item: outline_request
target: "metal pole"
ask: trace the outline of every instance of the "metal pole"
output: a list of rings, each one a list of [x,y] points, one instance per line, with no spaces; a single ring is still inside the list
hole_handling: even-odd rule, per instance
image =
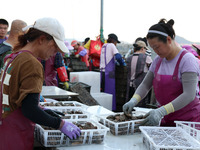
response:
[[[101,0],[101,10],[100,23],[100,38],[103,43],[104,43],[103,29],[103,0]]]

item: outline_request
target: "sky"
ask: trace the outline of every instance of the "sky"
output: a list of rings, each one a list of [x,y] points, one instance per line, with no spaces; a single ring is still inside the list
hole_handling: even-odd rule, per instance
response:
[[[103,0],[103,29],[104,37],[107,38],[108,34],[113,33],[117,35],[119,40],[124,42],[133,43],[137,37],[145,37],[149,29],[152,25],[157,23],[161,18],[170,19],[174,19],[175,22],[174,27],[176,34],[190,41],[195,42],[200,42],[200,0]],[[11,24],[12,20],[19,19],[24,20],[28,25],[32,25],[34,21],[40,18],[46,17],[50,17],[57,18],[62,25],[64,26],[66,39],[75,39],[83,42],[86,37],[90,37],[93,41],[100,34],[100,30],[101,8],[101,0],[6,0],[0,9],[0,17],[5,19]]]

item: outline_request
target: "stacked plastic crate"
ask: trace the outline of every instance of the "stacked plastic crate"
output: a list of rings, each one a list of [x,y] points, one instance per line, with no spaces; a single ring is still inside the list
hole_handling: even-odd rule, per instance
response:
[[[116,81],[115,79],[116,93],[116,109],[119,113],[120,112],[122,111],[122,107],[125,103],[126,98],[127,86],[127,67],[125,66],[116,66],[115,75],[115,77]]]
[[[112,95],[107,93],[100,92],[100,72],[88,71],[83,71],[81,72],[71,72],[70,75],[70,82],[81,82],[86,84],[90,86],[91,86],[91,88],[90,93],[93,98],[102,106],[110,110],[112,110]]]
[[[81,130],[81,135],[78,139],[72,140],[70,140],[67,136],[60,132],[60,130],[56,130],[48,127],[42,126],[37,124],[35,130],[35,135],[36,139],[44,146],[47,147],[51,147],[72,146],[78,145],[93,144],[99,144],[103,142],[104,142],[105,137],[109,129],[101,124],[95,121],[90,118],[91,114],[87,111],[87,106],[78,102],[74,101],[64,101],[60,102],[44,102],[40,103],[43,107],[47,107],[53,110],[56,110],[61,112],[65,114],[66,115],[62,118],[77,125]]]
[[[143,142],[147,148],[149,150],[199,150],[200,148],[200,144],[193,136],[189,135],[186,131],[179,127],[153,127],[141,126],[140,129],[142,131],[143,137]]]

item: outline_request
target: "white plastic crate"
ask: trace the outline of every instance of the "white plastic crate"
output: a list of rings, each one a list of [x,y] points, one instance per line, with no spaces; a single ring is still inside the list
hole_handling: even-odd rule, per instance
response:
[[[40,105],[46,107],[63,107],[61,106],[68,107],[68,106],[71,107],[81,107],[85,109],[89,108],[88,107],[88,106],[79,102],[75,101],[61,101],[57,102],[40,102]]]
[[[107,109],[112,111],[112,107],[113,95],[111,94],[101,92],[99,93],[91,93],[91,96],[102,106]]]
[[[96,118],[97,116],[97,121],[102,124],[109,128],[111,133],[114,135],[126,135],[133,134],[135,132],[140,131],[137,129],[135,129],[135,123],[138,122],[142,121],[143,119],[134,120],[121,122],[115,122],[108,119],[105,119],[109,116],[108,114],[106,115],[97,115]],[[143,112],[139,112],[135,111],[137,112],[132,112],[133,117],[134,116],[144,115],[147,114]],[[124,113],[113,113],[115,114],[109,114],[111,115],[122,114]]]
[[[108,128],[93,120],[87,119],[88,120],[81,119],[77,120],[66,120],[70,122],[75,122],[82,123],[87,122],[85,121],[92,123],[95,127],[96,125],[97,129],[85,129],[81,130],[81,135],[78,139],[72,140],[70,140],[67,136],[60,132],[60,130],[46,130],[42,127],[40,125],[36,124],[35,135],[36,138],[43,146],[48,147],[54,147],[69,146],[73,146],[89,144],[99,144],[103,143],[107,133],[109,130]]]
[[[63,120],[64,119],[89,119],[91,115],[91,114],[82,108],[80,107],[66,107],[62,106],[64,107],[51,107],[50,109],[54,110],[59,111],[65,114],[65,116],[61,116]]]
[[[143,142],[147,148],[149,150],[199,150],[200,148],[200,144],[197,140],[192,137],[181,128],[179,127],[155,127],[141,126],[139,127],[142,133],[143,137]]]
[[[180,127],[193,137],[200,142],[200,122],[193,122],[179,121],[175,121],[177,127]]]
[[[90,71],[82,71],[80,72],[70,72],[70,82],[80,82],[90,85],[88,86],[92,86],[91,87],[90,93],[99,93],[100,91],[100,72]]]

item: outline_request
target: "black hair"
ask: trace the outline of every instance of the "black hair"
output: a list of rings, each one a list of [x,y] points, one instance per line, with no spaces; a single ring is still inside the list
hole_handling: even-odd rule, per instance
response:
[[[0,24],[3,24],[9,26],[9,25],[8,21],[4,19],[0,19]]]
[[[175,38],[175,32],[173,28],[174,22],[173,18],[172,20],[171,18],[168,22],[166,19],[161,19],[158,23],[150,27],[149,30],[154,30],[159,31],[165,33],[173,39]],[[167,41],[167,37],[163,35],[156,33],[148,33],[146,37],[148,38],[146,39],[151,39],[157,37],[158,37],[159,40],[164,42],[165,44]]]
[[[27,33],[18,37],[18,44],[13,48],[13,52],[14,51],[18,50],[23,47],[29,42],[30,42],[34,41],[42,35],[43,35],[45,36],[47,40],[53,40],[53,37],[50,35],[42,31],[38,30],[34,28],[30,28]]]
[[[135,52],[139,51],[142,47],[137,44],[133,44],[134,48],[134,52]],[[140,40],[139,39],[139,41],[140,41]]]
[[[113,43],[118,42],[116,40],[111,37],[108,37],[107,42],[108,43]]]
[[[142,38],[143,37],[139,37],[135,40],[135,44],[137,41],[141,41],[145,42],[146,46],[148,46],[147,38],[146,37]]]
[[[85,37],[84,44],[86,44],[90,39],[88,36],[86,39]]]

